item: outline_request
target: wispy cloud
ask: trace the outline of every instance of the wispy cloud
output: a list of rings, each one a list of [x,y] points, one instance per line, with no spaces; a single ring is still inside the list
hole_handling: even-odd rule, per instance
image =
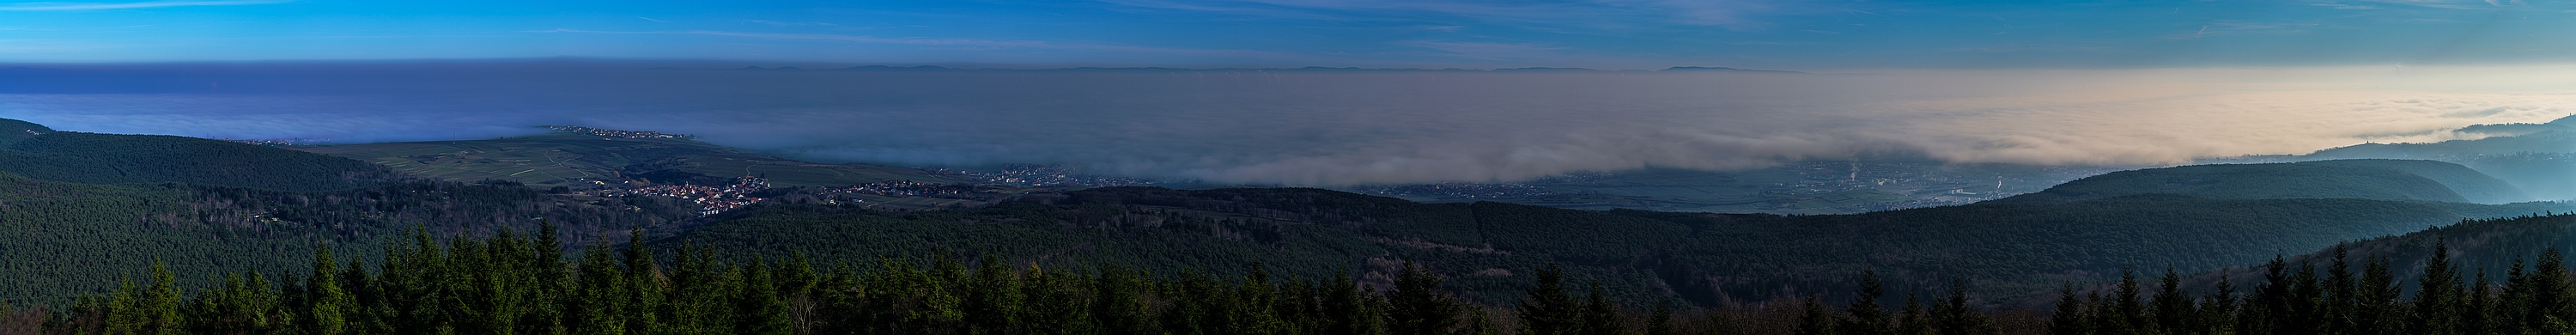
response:
[[[1520,43],[1445,42],[1441,41],[1410,41],[1397,44],[1431,49],[1462,57],[1492,60],[1526,60],[1562,56],[1561,51],[1566,48],[1538,44]]]
[[[2392,4],[2437,8],[2460,9],[2467,9],[2487,7],[2500,7],[2510,5],[2496,1],[2476,0],[2366,0],[2364,1]],[[2520,1],[2512,1],[2511,4],[2520,4]]]
[[[990,48],[1017,48],[1072,49],[1169,54],[1239,57],[1284,60],[1313,60],[1310,56],[1253,50],[1217,49],[1199,49],[1080,43],[1064,43],[1029,40],[995,40],[940,38],[893,38],[857,35],[769,33],[697,30],[679,31],[609,31],[566,29],[522,31],[536,33],[612,34],[621,35],[687,35],[846,42],[861,43]]]
[[[1762,0],[1610,0],[1507,2],[1440,0],[1408,1],[1337,0],[1226,0],[1204,1],[1178,0],[1101,0],[1109,3],[1127,6],[1313,20],[1365,20],[1374,19],[1401,20],[1418,19],[1426,15],[1449,16],[1526,25],[1559,25],[1593,20],[1576,18],[1633,17],[1687,25],[1722,26],[1734,29],[1760,28],[1766,24],[1746,18],[1750,13],[1773,9]]]
[[[543,123],[698,134],[710,142],[811,159],[915,166],[1056,163],[1111,173],[1242,183],[1314,185],[1522,180],[1575,171],[1614,171],[1647,167],[1715,169],[1750,167],[1797,159],[1847,159],[1863,153],[1912,153],[1949,162],[2148,165],[2186,163],[2200,157],[2296,153],[2366,142],[2419,142],[2452,139],[2452,130],[2469,124],[2545,121],[2576,113],[2575,66],[2470,68],[2410,67],[2406,76],[2390,76],[2384,67],[2308,69],[2187,69],[1899,72],[1870,75],[1392,73],[1358,74],[1237,73],[1179,76],[1160,73],[977,73],[644,71],[623,62],[571,68],[551,62],[447,64],[432,72],[410,63],[295,65],[56,65],[74,70],[41,76],[129,85],[22,85],[0,92],[0,107],[13,117],[67,130],[238,138],[324,138],[349,141],[415,141],[520,135]],[[223,82],[226,94],[143,91],[177,75]]]
[[[838,24],[815,22],[798,22],[784,21],[762,20],[754,19],[752,20],[744,20],[744,22],[770,25],[775,26],[839,26]]]
[[[251,5],[286,3],[294,0],[218,0],[216,1],[159,1],[112,3],[37,2],[19,3],[0,5],[0,11],[79,11],[133,9],[171,7]]]
[[[640,19],[653,22],[664,23],[674,23],[674,22],[662,20],[646,17],[636,17]]]
[[[2208,23],[2203,25],[2192,32],[2168,36],[2167,39],[2198,39],[2208,37],[2235,35],[2264,34],[2298,34],[2310,32],[2312,28],[2319,27],[2320,23],[2310,22],[2254,22],[2222,20]]]

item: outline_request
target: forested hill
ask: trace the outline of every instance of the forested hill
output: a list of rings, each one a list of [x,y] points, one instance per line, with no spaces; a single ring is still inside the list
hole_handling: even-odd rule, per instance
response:
[[[1315,189],[1170,190],[1157,188],[1104,188],[1072,192],[1048,202],[1024,202],[977,209],[905,212],[871,211],[848,206],[778,205],[656,241],[663,249],[689,243],[741,258],[805,256],[838,259],[941,253],[971,257],[988,254],[1018,262],[1125,263],[1162,271],[1194,270],[1235,276],[1256,261],[1310,279],[1349,269],[1383,280],[1405,259],[1421,263],[1446,276],[1472,300],[1509,302],[1527,279],[1514,277],[1549,263],[1566,264],[1570,278],[1601,282],[1629,300],[1678,295],[1703,306],[1819,293],[1840,295],[1863,270],[1875,268],[1904,292],[1963,277],[1996,294],[2028,294],[2070,281],[2104,280],[2125,266],[2177,266],[2190,270],[2252,263],[2289,250],[2311,250],[2338,242],[2404,233],[2469,218],[2569,210],[2565,205],[2546,203],[2496,205],[2356,199],[2212,199],[2170,195],[2140,195],[2049,204],[1983,204],[1844,215],[1784,216],[1631,211],[1593,212],[1491,202],[1429,204]]]
[[[2347,271],[2358,273],[2368,261],[2382,258],[2389,264],[2400,289],[2410,294],[2419,288],[2419,279],[2437,244],[2448,250],[2448,262],[2460,270],[2457,280],[2472,281],[2482,272],[2490,283],[2499,283],[2513,276],[2510,269],[2521,268],[2527,271],[2552,249],[2564,253],[2576,253],[2576,213],[2555,212],[2550,215],[2531,215],[2496,219],[2470,220],[2401,235],[2373,238],[2317,249],[2298,250],[2282,259],[2294,271],[2313,265],[2320,272],[2331,272],[2337,247],[2342,250]],[[2185,287],[2199,289],[2211,288],[2223,273],[2238,287],[2253,285],[2262,279],[2266,270],[2263,263],[2249,263],[2194,276]]]
[[[2321,150],[2304,156],[2310,158],[2332,159],[2337,158],[2430,158],[2446,156],[2462,156],[2488,154],[2539,153],[2557,153],[2576,152],[2576,143],[2568,140],[2576,137],[2576,115],[2540,124],[2515,124],[2481,125],[2460,129],[2464,132],[2492,132],[2485,135],[2506,135],[2465,140],[2456,140],[2432,143],[2409,143],[2367,144]]]
[[[2466,166],[2440,161],[2392,159],[2345,159],[2292,163],[2297,164],[2335,165],[2392,169],[2434,180],[2457,193],[2470,202],[2491,204],[2519,202],[2536,200],[2520,189],[2505,181]]]
[[[378,242],[407,230],[422,229],[443,236],[510,230],[533,233],[540,220],[555,222],[568,242],[586,243],[610,236],[623,236],[630,227],[667,229],[679,221],[694,219],[691,209],[670,200],[643,198],[605,199],[545,194],[513,185],[481,185],[418,181],[346,190],[297,192],[168,183],[108,185],[72,183],[25,178],[0,171],[0,284],[0,301],[43,304],[64,303],[74,296],[110,291],[120,278],[130,278],[155,261],[164,263],[192,288],[219,273],[255,270],[274,275],[308,265],[316,242],[338,243],[343,254],[374,255],[383,250]]]
[[[2216,164],[2122,171],[2075,180],[2039,192],[1990,201],[1996,203],[2049,204],[2141,194],[2172,194],[2215,199],[2273,199],[2336,198],[2454,202],[2472,202],[2445,182],[2413,172],[2424,171],[2474,190],[2482,200],[2507,199],[2517,193],[2498,181],[2454,164],[2426,161],[2356,160],[2262,164]]]
[[[0,134],[0,170],[37,179],[96,184],[181,183],[279,190],[336,190],[388,184],[402,179],[401,174],[385,167],[349,159],[241,143],[174,136],[104,134],[52,131],[42,126],[15,120],[0,119],[0,127],[9,134]]]
[[[2427,143],[2364,144],[2323,150],[2297,157],[2297,159],[2342,159],[2365,158],[2432,159],[2461,164],[2512,184],[2537,199],[2576,199],[2576,174],[2566,173],[2576,170],[2576,115],[2546,123],[2488,124],[2467,127],[2454,131],[2458,135],[2474,138]]]
[[[32,138],[43,134],[55,132],[54,130],[38,124],[17,120],[0,118],[0,146],[5,146],[27,138]]]

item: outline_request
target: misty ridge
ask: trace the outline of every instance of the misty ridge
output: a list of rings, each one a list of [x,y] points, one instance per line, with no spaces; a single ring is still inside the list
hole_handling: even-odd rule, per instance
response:
[[[2184,164],[2200,158],[2297,153],[2364,143],[2425,142],[2490,136],[2492,131],[2455,131],[2470,125],[2543,122],[2572,114],[2568,83],[2533,78],[2527,70],[2339,68],[2229,69],[1856,71],[1820,74],[1744,71],[1282,71],[1235,69],[1098,69],[1079,71],[779,71],[777,64],[746,72],[740,64],[554,60],[532,61],[198,63],[0,66],[0,115],[72,131],[154,134],[240,139],[318,139],[344,143],[491,138],[544,132],[532,126],[558,124],[696,134],[703,141],[816,161],[915,166],[980,166],[1011,163],[1065,164],[1100,173],[1216,182],[1308,186],[1526,180],[1571,172],[1666,168],[1718,170],[1763,167],[1796,160],[1904,157],[1942,162],[2146,166]]]

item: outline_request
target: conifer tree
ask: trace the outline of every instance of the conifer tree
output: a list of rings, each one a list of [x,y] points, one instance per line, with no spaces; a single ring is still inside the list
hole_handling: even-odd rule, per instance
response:
[[[2350,270],[2350,265],[2347,260],[2348,254],[2344,244],[2338,244],[2332,248],[2332,259],[2329,264],[2325,284],[2324,318],[2321,325],[2325,333],[2338,334],[2349,334],[2359,327],[2355,318],[2359,293],[2356,280]]]
[[[1148,314],[1141,296],[1146,288],[1135,273],[1115,265],[1108,265],[1099,270],[1099,277],[1093,281],[1094,304],[1090,310],[1093,319],[1099,324],[1102,333],[1117,334],[1141,334],[1150,332],[1152,316]]]
[[[2325,305],[2325,290],[2313,263],[2303,260],[2299,265],[2299,270],[2290,277],[2290,291],[2285,301],[2285,308],[2276,324],[2280,331],[2301,334],[2319,333],[2327,330],[2324,313],[2321,307]]]
[[[1649,314],[1644,335],[1677,335],[1673,322],[1674,312],[1671,301],[1664,301],[1656,304]]]
[[[1086,312],[1091,303],[1081,294],[1079,287],[1081,279],[1075,273],[1064,270],[1047,271],[1033,265],[1023,272],[1029,274],[1024,287],[1027,293],[1023,295],[1026,316],[1020,318],[1024,323],[1022,328],[1031,334],[1086,334],[1096,328]]]
[[[326,335],[334,335],[349,332],[347,314],[355,311],[356,300],[343,286],[338,277],[340,270],[328,245],[324,243],[318,243],[309,283],[304,286],[308,289],[306,301],[311,306],[304,311],[304,330],[307,334]]]
[[[1793,334],[1800,335],[1825,335],[1834,334],[1835,317],[1832,311],[1826,308],[1819,297],[1811,295],[1802,303],[1802,311]]]
[[[623,272],[623,266],[613,259],[604,240],[593,244],[586,249],[578,266],[580,272],[576,279],[579,283],[577,297],[573,302],[571,319],[568,323],[573,332],[595,334],[627,333],[625,316],[628,315],[623,307],[627,300],[627,285],[623,282],[628,278]]]
[[[2404,332],[2405,314],[2400,300],[2401,288],[2397,283],[2387,257],[2374,257],[2365,264],[2363,273],[2357,284],[2356,327],[2355,334],[2400,334]]]
[[[2534,329],[2543,329],[2576,321],[2576,302],[2576,287],[2576,283],[2572,283],[2568,274],[2568,265],[2562,252],[2554,247],[2544,252],[2529,275],[2532,288],[2529,316],[2528,326]]]
[[[2122,317],[2115,312],[2116,295],[2106,296],[2101,292],[2087,292],[2084,299],[2083,308],[2084,323],[2087,327],[2089,333],[2098,334],[2123,334],[2129,330],[2119,325]]]
[[[999,257],[988,254],[980,258],[968,298],[965,320],[971,334],[999,334],[1011,332],[1011,327],[1020,323],[1020,316],[1024,313],[1021,303],[1024,299],[1019,276],[1003,264]],[[791,275],[780,279],[787,281],[792,285],[795,279],[788,279]]]
[[[356,302],[348,322],[349,333],[381,334],[389,333],[393,330],[389,318],[394,312],[384,290],[377,284],[381,278],[370,274],[366,269],[366,262],[362,259],[353,259],[350,264],[339,277],[351,294]]]
[[[2465,334],[2493,334],[2502,332],[2493,316],[2495,308],[2495,298],[2484,271],[2477,271],[2472,280],[2466,284],[2469,288],[2462,300],[2460,308],[2461,313],[2458,333]]]
[[[1856,297],[1845,310],[1848,315],[1838,329],[1842,334],[1867,335],[1886,334],[1892,331],[1887,314],[1877,299],[1885,294],[1880,281],[1873,270],[1866,270],[1860,281],[1860,287]]]
[[[1389,330],[1396,334],[1445,334],[1458,323],[1464,306],[1444,293],[1437,291],[1442,279],[1408,260],[1395,278],[1395,289],[1389,292],[1387,299],[1392,309],[1387,313]]]
[[[2458,328],[2460,295],[2458,270],[2449,262],[2446,240],[2438,240],[2418,279],[2419,286],[2412,315],[2409,324],[2411,333],[2425,335],[2453,334]]]
[[[1487,310],[1470,306],[1467,311],[1468,315],[1466,326],[1453,333],[1455,334],[1464,335],[1501,335],[1502,327],[1491,317],[1491,313]]]
[[[1332,273],[1332,283],[1327,283],[1328,289],[1324,289],[1324,316],[1324,335],[1374,335],[1382,328],[1377,326],[1381,319],[1374,308],[1377,304],[1368,304],[1368,296],[1376,296],[1360,289],[1360,283],[1353,283],[1349,273]]]
[[[530,249],[526,250],[530,274],[531,295],[525,299],[550,306],[543,308],[535,308],[525,315],[521,322],[523,334],[559,334],[569,332],[564,321],[569,313],[561,307],[569,304],[568,300],[578,298],[571,294],[570,266],[565,262],[565,244],[560,240],[556,225],[549,220],[541,219]]]
[[[2053,309],[2050,327],[2051,334],[2062,335],[2081,335],[2094,333],[2085,315],[2085,303],[2077,294],[2073,283],[2065,283],[2060,290],[2060,296]],[[1909,297],[1909,305],[1915,304]],[[1914,313],[1909,309],[1908,314]]]
[[[1524,334],[1541,335],[1574,334],[1579,331],[1581,310],[1564,285],[1562,269],[1553,263],[1544,268],[1537,269],[1534,274],[1536,281],[1535,286],[1527,290],[1517,308]]]
[[[1273,286],[1265,265],[1261,262],[1255,261],[1243,280],[1229,290],[1222,287],[1222,282],[1217,294],[1229,302],[1224,309],[1229,329],[1241,334],[1271,334],[1284,333],[1291,327],[1278,318],[1279,314],[1273,307],[1277,305],[1278,295]]]
[[[174,335],[183,333],[185,324],[180,313],[181,300],[183,296],[182,291],[176,287],[175,276],[164,263],[155,260],[151,269],[153,283],[138,300],[142,309],[140,314],[143,324],[137,329],[138,333],[145,334]]]
[[[2499,327],[2507,331],[2518,333],[2525,332],[2531,323],[2529,304],[2533,300],[2531,295],[2532,283],[2527,271],[2528,267],[2524,259],[2517,256],[2506,270],[2506,276],[2503,287],[2499,290],[2493,317],[2500,323]]]
[[[1904,335],[1932,335],[1931,317],[1922,302],[1920,292],[1907,294],[1907,300],[1898,317],[1898,328],[1894,333]]]
[[[1582,311],[1582,320],[1581,333],[1588,335],[1618,335],[1625,332],[1626,328],[1618,310],[1607,298],[1607,290],[1599,281],[1593,281],[1587,291],[1587,298]],[[1828,317],[1829,323],[1836,319]]]
[[[730,334],[792,334],[794,330],[788,314],[786,303],[778,297],[776,282],[766,261],[754,260],[738,272],[740,283],[737,294],[734,298],[736,309],[735,325]]]
[[[2149,333],[2153,324],[2142,296],[2143,292],[2134,270],[2124,267],[2121,279],[2114,292],[2113,300],[2108,312],[2112,316],[2107,328],[2106,334],[2124,334]]]
[[[2289,317],[2289,301],[2293,287],[2284,255],[2276,255],[2275,259],[2265,264],[2264,269],[2263,283],[2254,287],[2245,300],[2235,329],[2241,332],[2283,333],[2288,331],[2279,319]]]
[[[1992,324],[1984,315],[1979,313],[1970,303],[1965,279],[1954,279],[1950,295],[1935,310],[1935,334],[1947,335],[1989,334],[1994,332]]]
[[[2192,328],[2194,333],[2205,334],[2214,334],[2229,333],[2235,330],[2235,318],[2240,307],[2238,298],[2230,277],[2223,272],[2211,293],[2204,297],[2199,314]]]
[[[2190,331],[2190,321],[2200,314],[2195,305],[2195,299],[2186,294],[2180,287],[2183,278],[2170,266],[2160,280],[2158,290],[2154,297],[2154,307],[2155,329],[2159,332],[2168,334],[2185,333]]]
[[[624,328],[634,330],[664,329],[660,315],[667,297],[659,266],[651,250],[645,246],[642,228],[630,228],[625,250],[620,255],[623,277],[619,282],[625,286],[621,291],[623,321],[627,322]]]

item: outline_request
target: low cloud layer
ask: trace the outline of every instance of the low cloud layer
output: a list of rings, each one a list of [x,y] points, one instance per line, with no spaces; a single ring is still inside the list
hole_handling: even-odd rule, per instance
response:
[[[561,124],[698,134],[706,141],[812,160],[912,166],[970,166],[1009,163],[1070,164],[1099,172],[1237,183],[1316,185],[1522,180],[1575,171],[1613,171],[1653,166],[1715,170],[1764,166],[1790,160],[1894,155],[1957,162],[2113,165],[2177,164],[2204,157],[2298,153],[2366,142],[2418,142],[2462,138],[2449,130],[2472,124],[2545,121],[2576,113],[2576,95],[2568,67],[2204,69],[2057,71],[1881,71],[1856,74],[1672,73],[1339,73],[1246,71],[1078,72],[881,72],[649,70],[638,64],[602,62],[37,65],[0,70],[0,117],[29,120],[64,130],[258,139],[306,138],[353,142],[467,139],[535,133],[534,125]]]

